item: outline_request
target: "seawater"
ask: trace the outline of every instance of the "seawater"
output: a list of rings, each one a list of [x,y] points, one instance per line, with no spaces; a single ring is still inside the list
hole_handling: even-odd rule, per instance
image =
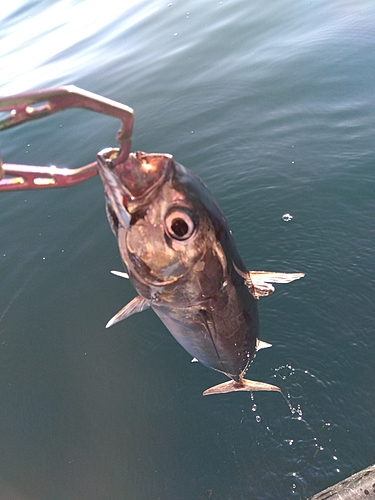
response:
[[[261,338],[274,346],[259,353],[246,376],[280,386],[284,394],[246,393],[201,397],[205,389],[224,380],[222,376],[192,361],[150,310],[106,330],[103,325],[135,294],[129,283],[108,273],[122,268],[116,244],[106,220],[102,187],[99,178],[68,189],[2,193],[0,197],[0,493],[2,498],[92,500],[206,499],[232,500],[305,498],[375,462],[374,253],[375,7],[373,1],[321,1],[161,0],[114,2],[17,0],[0,6],[0,94],[7,95],[28,90],[73,84],[129,105],[135,110],[133,150],[169,153],[204,179],[227,217],[241,253],[250,270],[305,271],[305,279],[278,287],[273,295],[260,301]],[[4,162],[77,167],[91,162],[101,148],[115,146],[116,120],[81,110],[72,110],[0,133],[0,149]]]

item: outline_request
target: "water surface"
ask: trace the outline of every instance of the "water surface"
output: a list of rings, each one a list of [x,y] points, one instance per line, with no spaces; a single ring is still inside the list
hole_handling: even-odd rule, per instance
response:
[[[373,1],[273,1],[215,0],[103,2],[18,0],[0,6],[0,93],[4,95],[71,83],[127,104],[135,110],[133,149],[172,153],[177,160],[200,175],[212,191],[228,219],[240,251],[249,269],[306,272],[305,280],[278,286],[275,294],[260,301],[261,338],[274,346],[260,353],[248,371],[248,378],[280,385],[293,410],[278,393],[232,394],[202,398],[202,391],[224,378],[191,360],[150,310],[106,330],[104,326],[110,317],[136,294],[130,284],[108,273],[121,267],[117,246],[106,220],[101,182],[98,178],[69,189],[0,194],[0,285],[0,491],[3,498],[22,500],[103,500],[196,499],[229,500],[305,498],[375,462],[374,252],[375,7]],[[117,121],[82,110],[72,110],[0,133],[0,149],[5,162],[78,167],[92,161],[100,149],[116,145]],[[283,222],[285,212],[294,216],[290,222]]]

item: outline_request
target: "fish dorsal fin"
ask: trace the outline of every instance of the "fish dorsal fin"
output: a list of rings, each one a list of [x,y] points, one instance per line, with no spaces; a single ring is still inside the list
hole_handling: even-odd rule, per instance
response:
[[[262,349],[268,348],[272,347],[272,344],[262,341],[259,338],[257,341],[257,347],[256,345],[257,351],[258,351]]]
[[[238,269],[236,265],[233,263],[235,269],[240,276],[244,278],[245,285],[248,287],[250,292],[254,298],[258,299],[263,296],[267,296],[273,293],[275,289],[272,285],[272,283],[289,283],[305,276],[305,273],[283,273],[259,271],[254,271],[244,272]]]
[[[111,273],[117,276],[127,279],[129,279],[129,275],[125,272],[118,271],[112,270]]]
[[[141,312],[146,309],[150,307],[150,302],[144,298],[139,295],[136,297],[126,305],[117,313],[112,317],[106,325],[106,329],[122,320],[127,318],[133,314]]]

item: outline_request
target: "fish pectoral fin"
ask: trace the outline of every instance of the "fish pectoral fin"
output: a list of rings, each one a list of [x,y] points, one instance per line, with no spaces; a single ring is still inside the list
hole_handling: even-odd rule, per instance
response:
[[[122,320],[127,318],[133,314],[141,312],[150,307],[150,302],[144,298],[139,295],[126,305],[117,313],[112,317],[106,325],[106,329]]]
[[[276,272],[254,271],[244,272],[237,268],[237,266],[233,263],[234,267],[237,272],[244,280],[245,284],[255,299],[258,299],[263,296],[267,296],[273,293],[275,289],[271,283],[289,283],[305,276],[305,273],[280,273]]]
[[[253,289],[254,290],[250,290],[253,295],[257,299],[262,296],[267,296],[271,294],[275,290],[271,283],[289,283],[293,281],[301,278],[306,275],[303,273],[280,273],[274,272],[254,271],[250,271],[248,274],[250,278]]]
[[[228,381],[215,386],[208,389],[203,392],[203,396],[207,395],[227,393],[237,391],[272,391],[281,392],[281,389],[279,387],[269,384],[250,380],[246,379],[242,379],[239,383],[233,380]]]
[[[111,270],[110,272],[115,275],[126,279],[129,279],[129,277],[128,273],[119,271]]]

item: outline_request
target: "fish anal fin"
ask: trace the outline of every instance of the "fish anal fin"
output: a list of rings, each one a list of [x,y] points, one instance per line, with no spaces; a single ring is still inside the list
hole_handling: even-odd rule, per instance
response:
[[[238,391],[272,391],[281,392],[281,389],[279,387],[269,384],[261,382],[253,381],[247,379],[243,379],[239,382],[236,382],[233,380],[228,381],[215,386],[208,389],[203,392],[203,396],[209,395],[226,393]]]
[[[127,318],[133,314],[141,312],[150,307],[150,302],[144,298],[139,295],[136,297],[126,305],[117,313],[112,317],[106,325],[106,329],[122,320]]]

